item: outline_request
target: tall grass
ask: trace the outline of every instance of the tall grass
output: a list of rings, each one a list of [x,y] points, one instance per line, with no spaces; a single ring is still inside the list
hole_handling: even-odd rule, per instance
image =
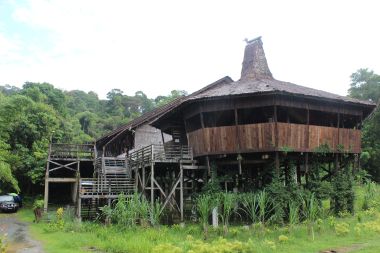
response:
[[[364,186],[364,195],[362,207],[363,210],[367,210],[376,205],[375,201],[376,189],[376,184],[373,182],[366,182]]]
[[[160,220],[162,213],[162,206],[161,202],[157,199],[154,203],[149,209],[149,216],[150,222],[153,227],[155,227],[159,226]]]
[[[262,191],[258,193],[257,197],[259,209],[259,220],[262,226],[265,226],[266,222],[270,221],[273,217],[272,213],[275,208],[274,204],[270,199],[268,193],[264,190],[262,190]]]
[[[308,196],[303,198],[303,206],[302,210],[303,212],[304,218],[308,226],[308,230],[310,234],[311,232],[313,242],[315,238],[314,233],[314,226],[319,214],[320,209],[318,205],[318,202],[316,198],[314,193],[312,193]]]
[[[198,214],[199,212],[200,220],[201,222],[203,227],[204,239],[207,240],[208,236],[208,220],[211,213],[212,206],[212,202],[211,195],[204,194],[204,195],[199,196],[196,200],[196,207]]]
[[[140,197],[137,193],[128,197],[123,194],[119,195],[114,208],[107,206],[102,207],[101,210],[102,212],[98,218],[99,219],[104,219],[106,224],[115,223],[122,226],[129,227],[135,227],[139,222],[141,226],[146,227],[149,221],[152,226],[156,226],[159,224],[162,211],[162,205],[159,201],[155,201],[154,205],[151,207],[149,203],[144,196]]]
[[[249,217],[252,223],[253,224],[257,222],[258,220],[258,213],[259,207],[258,198],[257,194],[253,193],[245,193],[240,195],[240,201],[243,207],[242,209]]]
[[[235,207],[237,203],[236,204],[237,199],[236,194],[232,193],[223,193],[219,195],[220,211],[220,215],[223,225],[223,229],[225,237],[226,236],[228,232],[229,221]]]

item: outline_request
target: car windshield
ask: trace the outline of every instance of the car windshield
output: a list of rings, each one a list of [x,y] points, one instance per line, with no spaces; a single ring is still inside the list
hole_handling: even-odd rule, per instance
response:
[[[0,196],[0,202],[10,201],[14,201],[14,200],[13,196]]]

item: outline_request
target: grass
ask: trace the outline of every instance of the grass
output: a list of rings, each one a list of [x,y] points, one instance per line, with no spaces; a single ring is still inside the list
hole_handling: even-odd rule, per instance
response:
[[[46,252],[95,252],[127,252],[132,253],[159,252],[187,252],[190,248],[197,252],[216,252],[215,250],[207,251],[213,247],[224,248],[225,252],[250,252],[265,253],[274,252],[295,253],[300,252],[313,253],[328,249],[337,249],[347,247],[352,247],[350,252],[371,253],[379,252],[380,244],[380,211],[374,209],[369,211],[358,211],[354,217],[350,215],[344,218],[322,219],[315,226],[315,240],[308,233],[307,223],[295,225],[290,229],[286,227],[275,227],[267,226],[265,230],[258,227],[231,226],[225,241],[218,241],[223,235],[223,228],[210,229],[208,241],[203,241],[202,225],[187,224],[183,227],[177,225],[169,227],[163,226],[156,228],[143,228],[139,227],[127,229],[117,226],[105,226],[100,224],[84,222],[80,224],[71,222],[65,224],[62,230],[52,229],[47,223],[31,224],[30,230],[34,238],[41,241]],[[24,221],[33,221],[33,212],[27,208],[18,212],[18,217]],[[357,195],[357,210],[361,207],[364,191],[361,186],[356,189]],[[349,232],[343,232],[338,236],[335,224],[347,223]],[[287,236],[287,240],[279,239],[280,235]],[[249,247],[239,249],[242,244]],[[237,241],[242,243],[232,244]]]

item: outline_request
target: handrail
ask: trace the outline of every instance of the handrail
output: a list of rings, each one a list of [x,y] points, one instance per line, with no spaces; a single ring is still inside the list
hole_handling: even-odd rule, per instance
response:
[[[56,143],[52,143],[51,146],[50,150],[50,154],[49,154],[51,158],[78,158],[93,159],[95,156],[94,150],[94,146],[89,144],[68,144]]]
[[[132,164],[138,163],[142,163],[154,161],[171,161],[188,160],[192,160],[192,150],[186,145],[175,144],[167,145],[169,144],[164,145],[152,145],[146,146],[140,149],[133,152],[129,156],[129,162]]]

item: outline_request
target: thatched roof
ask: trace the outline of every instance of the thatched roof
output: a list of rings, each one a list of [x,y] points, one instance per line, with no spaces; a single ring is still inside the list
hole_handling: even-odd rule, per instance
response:
[[[168,110],[167,112],[173,113],[174,111],[178,111],[180,106],[188,103],[206,99],[220,99],[224,97],[229,97],[253,95],[266,94],[281,94],[299,96],[303,97],[340,103],[346,103],[355,105],[368,107],[372,109],[375,107],[375,103],[368,101],[364,101],[319,90],[303,86],[288,82],[281,81],[274,79],[270,70],[266,59],[264,50],[262,44],[261,37],[248,41],[245,48],[243,64],[242,65],[241,77],[238,81],[234,81],[229,77],[227,76],[191,94],[185,98],[176,106],[179,108],[173,107],[173,111]]]
[[[211,98],[229,96],[275,92],[291,94],[324,99],[334,100],[338,102],[345,102],[366,105],[373,105],[375,104],[369,101],[364,101],[335,94],[303,86],[288,82],[281,81],[274,79],[269,69],[262,44],[261,37],[250,41],[248,41],[245,49],[240,80],[233,82],[214,85],[206,90],[200,92],[196,92],[188,96],[187,100],[191,100],[205,98]]]
[[[133,129],[143,124],[148,123],[150,124],[170,113],[178,112],[182,105],[196,101],[206,99],[217,99],[219,98],[271,93],[292,95],[321,100],[327,100],[333,102],[355,104],[359,106],[365,106],[373,109],[376,105],[369,101],[363,101],[299,85],[274,79],[269,69],[262,44],[261,37],[248,41],[245,48],[243,64],[242,65],[241,78],[237,81],[233,81],[230,77],[226,76],[207,86],[185,97],[182,97],[164,106],[147,113],[123,126],[102,137],[97,140],[97,144],[103,145],[124,131]]]
[[[146,113],[124,125],[108,133],[96,140],[96,145],[98,148],[103,146],[114,139],[116,137],[122,134],[123,132],[135,130],[137,128],[145,124],[148,124],[156,119],[165,113],[169,111],[175,107],[180,104],[185,97],[180,97],[172,101],[167,104],[152,110]]]

